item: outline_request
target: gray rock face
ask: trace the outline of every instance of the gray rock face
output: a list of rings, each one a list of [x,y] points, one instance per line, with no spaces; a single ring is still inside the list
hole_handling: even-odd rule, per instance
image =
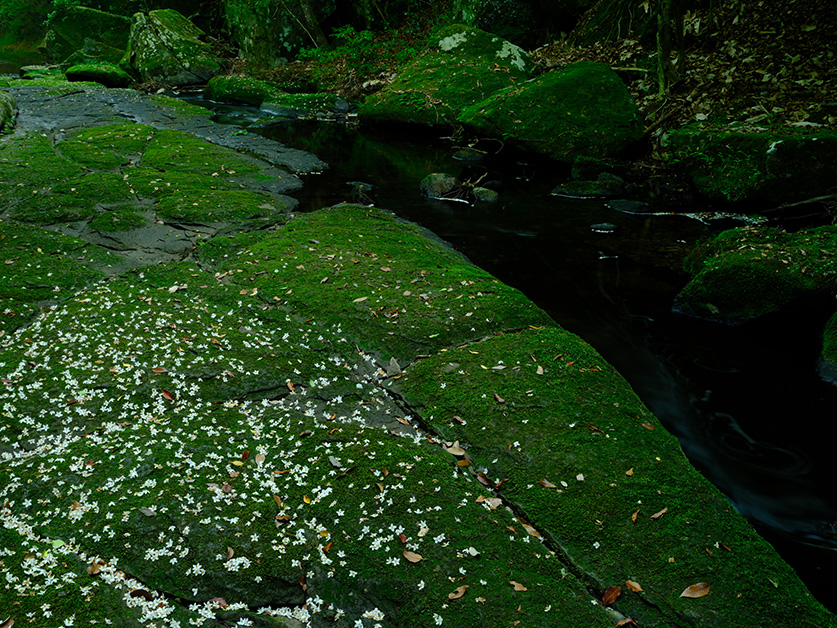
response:
[[[155,81],[171,86],[178,86],[205,83],[221,71],[221,61],[212,54],[210,45],[202,41],[204,33],[175,10],[165,9],[152,11],[147,14],[136,14],[131,25],[130,40],[120,65],[130,68],[143,81]]]

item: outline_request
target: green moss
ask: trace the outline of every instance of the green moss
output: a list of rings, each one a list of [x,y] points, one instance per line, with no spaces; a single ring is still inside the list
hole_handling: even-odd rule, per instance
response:
[[[229,76],[216,76],[210,80],[204,93],[207,99],[223,102],[239,102],[259,107],[263,101],[281,97],[284,93],[276,84],[247,77]]]
[[[0,91],[0,132],[8,130],[14,125],[14,123],[16,112],[16,106],[14,98],[6,92]]]
[[[213,115],[212,111],[204,107],[187,102],[181,99],[176,98],[163,94],[151,94],[150,99],[157,105],[176,112],[178,116],[199,117],[207,118]]]
[[[561,69],[552,71],[518,87],[511,87],[465,109],[458,120],[479,134],[511,139],[530,150],[548,155],[561,161],[571,163],[579,156],[608,157],[621,153],[642,137],[642,125],[637,107],[627,89],[615,73],[605,64],[589,62],[578,62]]]
[[[75,238],[43,230],[36,227],[20,225],[9,222],[0,222],[0,263],[4,271],[0,274],[0,330],[9,331],[23,325],[31,319],[39,305],[63,301],[72,296],[74,292],[104,278],[107,271],[118,265],[118,258],[105,250]]]
[[[123,70],[118,66],[114,64],[98,63],[81,63],[72,66],[66,70],[65,75],[67,79],[72,82],[79,81],[90,81],[102,84],[107,87],[128,87],[132,82],[132,78]]]
[[[175,193],[164,197],[156,208],[158,216],[167,221],[191,223],[233,222],[237,223],[248,222],[251,228],[284,222],[291,207],[284,197],[279,197],[247,191],[224,191],[208,192],[188,189],[180,194]]]
[[[247,289],[256,289],[262,297],[341,335],[346,334],[366,349],[378,352],[387,360],[393,356],[403,362],[450,345],[476,339],[495,331],[547,323],[550,319],[520,294],[471,264],[459,254],[440,243],[428,240],[417,226],[400,222],[391,215],[373,208],[341,205],[297,218],[282,229],[250,246],[243,254],[223,261],[216,268]],[[215,247],[204,244],[197,253],[203,260],[203,249],[210,246],[210,258],[218,258]]]
[[[117,62],[126,46],[131,21],[127,18],[98,10],[79,6],[63,6],[56,9],[51,15],[48,21],[45,42],[48,57],[54,62],[62,62],[75,52],[83,49],[89,40],[100,42],[99,53],[103,54],[102,61]]]
[[[460,25],[455,25],[441,30],[436,40],[437,46],[421,55],[412,63],[401,71],[389,86],[367,98],[362,105],[359,112],[362,119],[371,122],[405,122],[435,126],[455,124],[458,117],[465,108],[485,99],[498,90],[520,84],[530,76],[533,66],[524,52],[504,40],[481,31]]]
[[[777,229],[767,228],[745,228],[725,231],[711,241],[697,248],[687,259],[687,267],[694,276],[675,300],[675,309],[689,314],[717,319],[730,323],[741,323],[782,309],[801,300],[821,298],[832,292],[837,284],[837,229],[829,226],[789,234]]]
[[[499,493],[525,519],[534,523],[547,542],[587,575],[598,591],[630,579],[640,583],[644,592],[636,595],[623,587],[622,597],[612,606],[641,625],[671,625],[676,617],[688,616],[699,625],[713,625],[720,616],[725,626],[752,626],[751,608],[758,608],[776,625],[803,626],[806,621],[794,608],[796,599],[810,598],[791,570],[734,510],[721,494],[691,467],[675,441],[643,406],[618,374],[580,339],[559,329],[551,328],[504,335],[449,351],[411,365],[396,388],[445,440],[458,442],[475,468],[483,470],[492,483],[501,482]],[[688,585],[703,581],[711,582],[712,592],[699,607],[678,596]],[[831,622],[824,610],[817,609],[818,621]],[[769,573],[776,585],[764,586],[764,573]]]
[[[147,221],[143,216],[130,209],[117,209],[101,213],[90,222],[90,227],[101,232],[115,232],[128,231],[145,226]]]

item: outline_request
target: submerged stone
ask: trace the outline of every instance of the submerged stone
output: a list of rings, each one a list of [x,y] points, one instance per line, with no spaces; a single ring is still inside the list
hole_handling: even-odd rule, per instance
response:
[[[464,109],[457,119],[474,132],[493,137],[509,138],[529,150],[547,155],[569,164],[580,155],[604,158],[614,156],[627,150],[641,138],[643,130],[638,109],[626,87],[615,73],[606,64],[583,61],[547,73],[531,81],[502,90]]]

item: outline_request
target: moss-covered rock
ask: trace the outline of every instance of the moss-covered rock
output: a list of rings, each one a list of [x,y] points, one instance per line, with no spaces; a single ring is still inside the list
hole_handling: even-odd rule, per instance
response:
[[[733,509],[721,493],[691,467],[674,439],[666,433],[617,373],[590,347],[575,336],[555,327],[503,335],[438,354],[408,367],[405,377],[392,383],[441,439],[458,443],[453,455],[465,460],[520,518],[512,533],[536,537],[580,571],[593,591],[621,585],[623,592],[612,608],[642,626],[752,626],[752,609],[776,625],[803,627],[807,620],[798,611],[799,600],[812,600],[793,572]],[[706,581],[712,590],[699,604],[679,596],[687,586]],[[828,625],[835,620],[820,608],[811,611]],[[642,590],[631,590],[629,580],[639,584]],[[774,583],[764,583],[767,572]]]
[[[15,117],[17,112],[15,100],[12,95],[4,91],[0,91],[0,132],[8,130],[14,125]]]
[[[67,79],[72,82],[79,81],[87,81],[99,83],[107,87],[128,87],[132,82],[132,78],[121,68],[117,65],[104,63],[80,63],[72,66],[66,70],[65,75]]]
[[[4,271],[0,274],[0,336],[28,323],[40,307],[65,300],[81,289],[125,267],[119,258],[106,250],[75,238],[51,232],[32,226],[0,221],[0,262]]]
[[[281,97],[284,93],[276,84],[247,77],[233,76],[216,76],[210,80],[204,92],[205,97],[211,100],[222,102],[234,102],[247,104],[258,107],[266,100]]]
[[[387,212],[374,208],[340,205],[295,219],[284,228],[249,246],[233,257],[224,258],[214,251],[230,246],[217,238],[199,247],[198,258],[214,264],[214,268],[248,290],[254,290],[267,299],[355,341],[387,362],[393,357],[402,363],[452,344],[477,339],[496,331],[549,323],[549,318],[517,291],[501,283],[440,242],[429,240],[417,226],[402,224]]]
[[[734,324],[743,322],[811,300],[828,298],[837,286],[837,228],[828,226],[789,234],[778,229],[750,227],[725,231],[709,242],[697,248],[687,259],[687,267],[694,275],[675,300],[675,311]]]
[[[263,0],[256,2],[245,0],[223,0],[224,19],[232,39],[239,47],[244,57],[255,66],[274,67],[283,64],[294,58],[300,49],[326,45],[326,39],[320,25],[335,13],[337,3],[333,0],[314,2],[301,2],[297,0]]]
[[[62,62],[78,51],[85,49],[84,56],[94,60],[116,63],[122,56],[128,41],[130,22],[129,18],[81,6],[64,6],[55,9],[48,21],[45,43],[47,57],[53,62]]]
[[[530,77],[534,66],[526,53],[520,48],[507,41],[478,29],[462,25],[453,25],[440,30],[435,37],[435,45],[400,72],[390,85],[367,98],[360,109],[361,121],[376,123],[392,123],[396,122],[440,126],[455,124],[461,113],[468,107],[484,100],[498,90],[520,84]]]
[[[221,232],[260,228],[284,223],[297,201],[276,192],[288,174],[260,161],[178,131],[170,131],[137,124],[122,124],[83,129],[65,134],[63,140],[54,144],[46,134],[21,135],[0,144],[0,216],[23,222],[50,227],[86,237],[132,256],[131,250],[149,252],[138,261],[155,261],[150,252],[156,250],[176,259],[188,254],[197,240]]]
[[[835,170],[834,164],[837,159],[837,132],[826,130],[813,131],[793,128],[765,130],[760,132],[740,131],[716,131],[696,126],[669,132],[665,140],[672,156],[699,193],[713,200],[738,201],[766,201],[773,204],[805,199],[824,194],[830,189]]]
[[[530,150],[545,154],[569,164],[579,156],[608,157],[625,151],[642,137],[643,128],[637,107],[627,89],[615,73],[606,64],[583,61],[545,74],[532,81],[499,92],[465,109],[458,120],[477,133],[490,136],[508,138]]]
[[[205,83],[221,71],[221,61],[212,54],[211,46],[202,40],[204,33],[181,14],[171,9],[161,9],[134,15],[131,25],[128,44],[120,64],[138,75],[142,81],[154,81],[173,86]]]

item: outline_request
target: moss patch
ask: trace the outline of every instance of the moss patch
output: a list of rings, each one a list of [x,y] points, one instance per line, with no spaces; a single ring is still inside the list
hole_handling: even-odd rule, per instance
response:
[[[13,126],[16,113],[16,106],[14,98],[9,94],[5,92],[0,92],[0,132],[8,130]]]
[[[401,223],[390,214],[373,208],[342,205],[300,217],[234,257],[220,262],[215,269],[262,298],[286,308],[336,334],[350,336],[366,349],[378,352],[387,360],[394,356],[403,363],[419,354],[436,351],[445,346],[479,338],[494,331],[546,324],[550,319],[517,291],[501,283],[439,242],[429,241],[417,226]],[[228,250],[223,241],[204,244],[197,253],[200,259],[220,259],[216,249]]]
[[[625,150],[642,137],[642,125],[637,107],[625,86],[614,72],[605,64],[589,62],[578,62],[559,70],[555,70],[522,85],[509,88],[465,109],[458,120],[479,134],[508,138],[532,150],[571,164],[578,156],[609,157]]]
[[[522,83],[531,75],[533,65],[524,52],[506,41],[482,31],[461,25],[456,25],[440,30],[436,47],[421,55],[411,64],[402,70],[389,86],[367,98],[359,112],[362,120],[372,122],[402,122],[430,125],[446,125],[455,124],[460,113],[467,107],[485,99],[498,90]]]
[[[687,260],[687,266],[694,276],[675,300],[675,309],[688,314],[733,323],[741,323],[782,309],[807,299],[823,298],[832,292],[837,284],[837,228],[829,226],[789,234],[773,228],[745,228],[725,231],[711,241],[696,249]]]
[[[105,86],[114,88],[127,87],[133,82],[131,77],[122,69],[118,65],[101,63],[81,63],[71,66],[65,73],[66,78],[71,82],[80,81],[89,81],[99,83]]]
[[[612,606],[641,625],[675,625],[687,620],[712,626],[720,616],[725,626],[751,626],[753,607],[778,625],[803,626],[808,621],[796,611],[794,600],[811,599],[794,574],[736,512],[719,492],[692,468],[674,440],[647,411],[622,379],[596,352],[572,334],[553,328],[504,335],[449,351],[411,365],[397,387],[436,432],[466,451],[457,455],[469,461],[521,517],[516,534],[527,535],[524,524],[529,521],[545,539],[590,578],[591,585],[600,590],[622,585],[622,596]],[[711,594],[699,605],[678,596],[688,585],[703,581],[711,583]],[[623,585],[627,579],[640,583],[643,593],[633,593]],[[814,611],[825,624],[833,620],[821,609]],[[764,581],[768,572],[775,585]]]

